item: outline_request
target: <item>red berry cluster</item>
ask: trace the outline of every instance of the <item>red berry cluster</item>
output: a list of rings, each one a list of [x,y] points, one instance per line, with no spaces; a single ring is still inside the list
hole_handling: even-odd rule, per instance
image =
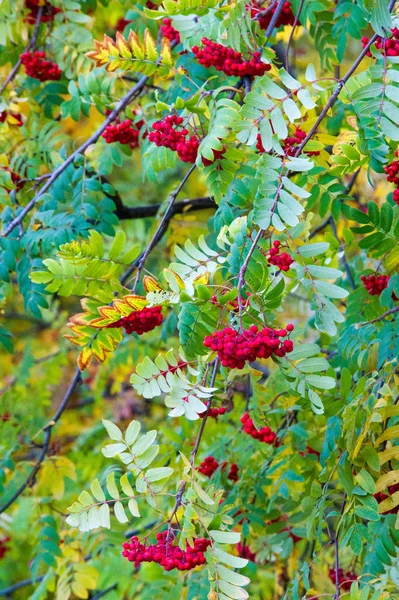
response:
[[[254,325],[241,333],[229,327],[226,328],[221,331],[213,332],[211,336],[205,336],[204,345],[217,353],[224,367],[243,369],[246,361],[252,362],[257,359],[265,358],[269,358],[273,355],[280,357],[293,350],[293,342],[290,340],[281,341],[279,338],[287,336],[287,332],[291,332],[294,327],[290,323],[286,329],[276,330],[265,327],[261,331]]]
[[[214,155],[213,160],[212,160],[202,157],[202,162],[205,167],[209,166],[213,164],[217,161],[223,158],[223,156],[226,151],[226,147],[224,146],[221,151],[213,150]]]
[[[288,137],[282,140],[282,146],[285,156],[294,156],[299,146],[303,141],[306,137],[306,132],[297,127],[293,136]],[[265,152],[262,142],[260,134],[258,134],[257,139],[256,146],[257,150],[261,153]],[[320,151],[307,151],[304,153],[310,156],[316,156],[320,155]]]
[[[245,413],[240,420],[243,425],[243,431],[248,434],[255,439],[268,444],[273,444],[276,439],[276,434],[268,427],[262,427],[259,431],[255,426],[249,414]]]
[[[288,156],[294,156],[297,150],[297,148],[303,141],[306,137],[306,132],[297,127],[293,136],[285,138],[282,142],[283,146],[284,153]],[[305,153],[309,156],[316,156],[320,154],[320,151],[308,151]]]
[[[166,147],[177,153],[182,162],[195,163],[198,152],[199,142],[197,138],[193,135],[187,139],[188,131],[185,127],[179,130],[176,128],[181,126],[183,122],[183,118],[176,115],[170,115],[159,121],[155,122],[151,127],[155,130],[149,133],[148,138],[150,142],[154,142],[158,147]]]
[[[384,170],[387,175],[387,181],[393,183],[397,186],[393,193],[393,199],[396,204],[399,205],[399,160],[394,160],[393,162],[385,166]],[[396,151],[394,156],[399,157],[399,151]]]
[[[172,20],[168,18],[164,18],[162,22],[161,31],[164,37],[168,38],[171,42],[181,43],[180,42],[180,35],[178,31],[172,26]]]
[[[234,482],[236,482],[239,480],[238,471],[238,466],[236,463],[232,463],[230,467],[229,474],[228,472],[227,479],[228,479]]]
[[[0,558],[1,560],[10,549],[6,544],[10,541],[10,537],[6,537],[2,539],[0,539]]]
[[[166,531],[156,535],[157,543],[152,545],[147,546],[139,542],[138,537],[132,537],[130,542],[123,543],[123,547],[122,556],[126,557],[130,562],[134,562],[137,568],[143,562],[154,562],[164,567],[165,571],[170,571],[176,568],[181,571],[187,571],[206,563],[204,554],[211,542],[203,538],[198,538],[194,540],[194,548],[188,545],[186,550],[180,549],[177,545],[173,545],[173,537]]]
[[[394,494],[394,493],[399,491],[399,483],[389,486],[388,489],[389,495],[382,492],[377,492],[379,493],[374,494],[374,497],[377,501],[379,503],[388,498],[390,497],[388,496]],[[386,511],[381,514],[397,514],[399,511],[399,506],[398,506],[394,508]]]
[[[256,558],[256,554],[249,549],[251,548],[247,545],[243,546],[240,541],[237,545],[237,550],[240,557],[245,558],[253,562],[255,562]]]
[[[140,132],[145,123],[142,120],[134,124],[129,118],[124,121],[120,122],[115,121],[113,124],[108,125],[102,135],[108,144],[116,142],[127,145],[129,145],[131,149],[139,147],[139,140]]]
[[[123,317],[117,321],[106,326],[108,328],[116,328],[123,327],[127,334],[136,333],[139,335],[149,332],[162,323],[163,319],[161,306],[155,306],[153,307],[146,307],[143,309],[138,311],[134,311],[127,316]]]
[[[351,587],[353,581],[357,581],[357,576],[353,572],[349,571],[344,571],[341,567],[338,570],[338,578],[339,586],[342,590],[349,591]],[[333,567],[329,571],[329,576],[331,580],[335,585],[336,582],[336,571]]]
[[[227,410],[225,407],[211,407],[208,412],[208,417],[211,417],[216,419],[217,417],[225,414]],[[206,411],[203,412],[198,414],[200,418],[204,418],[206,414]],[[207,404],[207,402],[204,403]]]
[[[215,460],[216,459],[212,456],[207,456],[200,464],[198,468],[198,471],[204,475],[210,478],[216,471],[219,467],[220,466],[219,462]]]
[[[42,5],[42,14],[40,20],[42,22],[49,22],[53,20],[56,14],[60,13],[61,9],[57,8],[46,2],[43,6],[41,0],[25,0],[25,7],[30,10],[30,13],[27,15],[26,20],[28,23],[33,24],[36,22],[38,15],[39,9]]]
[[[285,272],[289,270],[291,265],[294,261],[288,253],[284,252],[279,255],[281,242],[277,240],[273,242],[273,247],[269,251],[268,264],[277,266],[280,270]]]
[[[245,61],[241,53],[217,43],[213,42],[207,38],[203,37],[201,41],[204,47],[200,48],[193,46],[192,51],[195,55],[199,63],[207,68],[213,66],[219,71],[221,71],[228,75],[239,77],[250,76],[260,76],[271,69],[271,65],[262,62],[260,52],[254,52],[250,61]]]
[[[373,296],[375,295],[380,296],[383,290],[387,288],[390,277],[386,275],[374,275],[364,276],[364,275],[360,278],[369,294]]]
[[[19,127],[23,125],[22,115],[19,113],[10,113],[11,116],[17,121],[16,123],[12,123],[12,125]],[[5,109],[5,111],[0,112],[0,123],[2,123],[6,121],[9,113]]]
[[[20,57],[21,61],[25,68],[26,74],[33,78],[35,78],[42,82],[48,80],[60,80],[62,73],[57,64],[47,60],[45,60],[45,53],[41,51],[36,51],[34,52],[25,52]]]
[[[201,462],[197,470],[204,475],[210,478],[216,471],[221,465],[222,470],[227,466],[227,462],[220,463],[212,456],[208,456]],[[234,482],[237,482],[239,478],[238,475],[238,466],[236,463],[232,463],[230,466],[229,472],[226,478]]]
[[[386,38],[378,37],[375,42],[376,49],[381,50],[384,56],[399,56],[399,29],[395,27],[391,31],[391,38]],[[369,39],[367,36],[360,38],[364,49],[367,46]],[[369,50],[366,54],[367,56],[372,57],[372,54]]]
[[[284,25],[294,25],[295,17],[291,9],[290,2],[286,1],[283,5],[282,9],[277,19],[275,26],[277,28]],[[261,29],[266,30],[268,27],[277,7],[277,4],[266,14],[261,16],[258,20]],[[251,6],[251,14],[252,18],[256,17],[264,9],[261,9],[257,6]]]

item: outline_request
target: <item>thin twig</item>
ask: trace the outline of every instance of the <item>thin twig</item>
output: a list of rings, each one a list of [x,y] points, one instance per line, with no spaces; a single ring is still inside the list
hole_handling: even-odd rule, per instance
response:
[[[91,600],[99,600],[99,599],[104,597],[105,596],[110,592],[116,589],[118,585],[118,583],[114,583],[114,584],[110,586],[104,590],[99,592],[93,596],[91,596]]]
[[[266,45],[272,33],[277,21],[279,17],[285,2],[285,0],[278,0],[278,3],[274,12],[272,16],[269,24],[266,30],[265,34],[266,40],[264,41]],[[257,16],[258,20],[262,15],[262,10]]]
[[[30,585],[34,583],[40,583],[45,577],[45,575],[41,575],[34,579],[34,578],[23,580],[12,585],[7,588],[0,590],[0,597],[9,596],[14,592],[22,588]]]
[[[344,268],[348,278],[349,283],[352,289],[356,289],[356,285],[351,271],[345,255],[344,246],[341,242],[339,238],[336,226],[334,220],[331,215],[330,220],[330,225],[333,232],[334,236],[340,245],[340,250],[342,251],[342,255],[340,258],[341,263]]]
[[[45,436],[42,448],[39,456],[36,461],[35,465],[25,481],[5,504],[0,507],[0,514],[7,510],[24,491],[33,481],[39,469],[47,454],[51,439],[51,433],[53,428],[59,420],[67,405],[70,398],[74,392],[80,380],[81,376],[80,370],[76,369],[74,376],[63,398],[59,407],[51,420],[43,429]]]
[[[293,25],[291,29],[289,38],[287,44],[285,54],[285,68],[288,73],[289,70],[289,66],[288,62],[289,58],[289,52],[294,33],[299,20],[300,15],[304,4],[304,0],[301,0],[297,13],[296,13]]]
[[[143,76],[135,86],[124,96],[98,129],[56,169],[41,188],[22,210],[17,217],[10,222],[2,234],[6,238],[22,221],[25,216],[29,213],[41,197],[52,185],[72,162],[91,145],[97,141],[105,130],[107,126],[113,122],[123,109],[131,103],[139,94],[144,87],[148,79],[148,76]]]
[[[180,183],[176,190],[170,194],[168,206],[150,242],[141,256],[137,266],[137,270],[134,283],[132,289],[133,293],[135,291],[139,281],[141,272],[148,257],[153,248],[158,242],[164,231],[165,225],[169,222],[172,215],[173,205],[177,197],[192,173],[195,169],[197,165],[193,164]]]
[[[38,10],[35,26],[32,36],[30,41],[26,47],[23,52],[27,52],[35,48],[39,32],[42,14],[43,10],[43,6],[40,6]],[[22,63],[21,57],[19,57],[16,64],[11,71],[8,76],[0,87],[0,94],[2,94],[5,89],[10,82],[14,79],[17,74]]]
[[[156,216],[158,214],[161,204],[157,204],[131,207],[127,206],[122,203],[115,202],[117,205],[115,212],[116,216],[121,220],[128,219],[136,219]],[[216,209],[217,205],[212,197],[208,197],[189,199],[174,203],[171,211],[170,218],[178,214],[182,214],[198,210],[212,209]],[[114,195],[109,197],[115,201]]]
[[[399,312],[399,306],[393,308],[388,310],[378,317],[369,321],[356,324],[357,329],[365,326],[369,324],[372,324],[378,322],[382,320],[386,317],[392,314]]]
[[[301,154],[308,141],[313,137],[319,126],[326,116],[331,107],[334,105],[342,89],[348,80],[357,69],[372,45],[378,37],[378,35],[374,34],[345,75],[338,83],[337,86],[312,127],[297,149],[294,156],[297,157]],[[391,0],[389,7],[390,12],[395,2],[395,0]]]
[[[195,460],[199,447],[205,427],[210,409],[212,404],[212,397],[208,402],[207,409],[203,418],[201,424],[193,449],[190,455],[190,463],[193,468]],[[183,481],[180,486],[176,495],[176,501],[168,521],[171,523],[175,515],[182,504],[182,499],[186,486],[187,482]],[[214,387],[214,385],[219,367],[219,360],[217,357],[213,362],[213,369],[210,382],[210,387]]]

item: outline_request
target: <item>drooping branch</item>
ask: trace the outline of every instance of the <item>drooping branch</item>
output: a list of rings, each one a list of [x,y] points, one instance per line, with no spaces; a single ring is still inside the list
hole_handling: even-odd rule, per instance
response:
[[[293,25],[291,29],[289,38],[286,46],[285,55],[285,68],[288,73],[289,69],[289,53],[293,37],[304,5],[304,0],[301,0],[297,12],[296,12]]]
[[[24,53],[34,49],[36,46],[38,36],[40,28],[41,19],[43,11],[43,6],[40,6],[38,10],[36,19],[35,26],[31,39],[28,44],[24,49]],[[20,68],[22,61],[20,57],[19,57],[16,63],[11,71],[8,76],[0,87],[0,95],[1,95],[9,83],[14,80]]]
[[[159,223],[159,224],[152,238],[144,251],[138,261],[136,274],[132,290],[134,292],[138,284],[141,272],[148,257],[148,256],[152,250],[164,233],[172,216],[173,206],[176,199],[182,189],[192,173],[193,173],[197,165],[193,164],[180,183],[176,190],[170,194],[168,204],[165,212]]]
[[[366,322],[356,324],[356,328],[360,328],[370,324],[374,324],[374,323],[382,321],[385,318],[389,316],[398,312],[399,312],[399,306],[393,308],[388,310],[382,314],[378,317]]]
[[[71,382],[56,412],[48,424],[43,428],[44,434],[45,432],[44,441],[40,453],[33,468],[25,481],[11,497],[7,502],[0,507],[0,514],[7,510],[33,481],[43,462],[47,454],[51,439],[52,430],[60,418],[65,409],[81,378],[80,370],[77,369]]]
[[[121,203],[116,203],[116,209],[115,213],[118,218],[122,220],[137,219],[156,216],[162,204],[147,205],[141,206],[129,207]],[[208,196],[208,197],[197,198],[189,200],[189,199],[174,203],[170,212],[170,217],[179,214],[183,214],[199,210],[212,209],[216,209],[217,205],[213,199],[214,198]],[[115,197],[111,198],[115,201]]]
[[[190,463],[192,467],[194,467],[196,455],[197,455],[210,410],[212,405],[212,398],[210,398],[207,405],[207,409],[201,423],[193,449],[190,455]],[[186,487],[186,481],[183,481],[180,486],[176,495],[176,500],[169,519],[170,524],[182,504],[182,500]],[[215,382],[218,371],[219,370],[220,362],[217,357],[213,362],[213,366],[210,383],[210,387],[214,387]]]
[[[52,185],[75,159],[78,156],[84,152],[87,148],[98,140],[109,124],[111,124],[126,107],[140,94],[146,83],[148,78],[147,76],[142,76],[138,82],[119,102],[115,108],[108,116],[97,130],[58,167],[53,172],[51,175],[40,189],[21,211],[18,216],[11,221],[4,230],[2,235],[6,237],[19,225],[27,214],[33,209],[37,202],[42,196]]]
[[[341,91],[348,80],[356,70],[366,55],[372,45],[378,37],[376,33],[369,41],[346,74],[338,83],[335,89],[311,129],[297,149],[295,153],[295,157],[299,156],[308,142],[316,132],[319,126],[337,100]],[[251,257],[264,233],[264,229],[260,229],[257,234],[252,244],[240,270],[238,278],[238,301],[241,316],[242,302],[240,291],[245,282],[245,276]],[[278,186],[274,200],[274,211],[277,207],[277,204],[281,189],[281,185]],[[391,10],[396,0],[391,0],[389,10]],[[288,168],[284,175],[289,176],[290,172]]]

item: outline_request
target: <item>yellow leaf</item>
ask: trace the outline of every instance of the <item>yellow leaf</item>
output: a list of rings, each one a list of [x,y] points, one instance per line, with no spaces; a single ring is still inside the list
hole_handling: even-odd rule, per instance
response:
[[[193,281],[193,286],[198,285],[200,284],[205,285],[209,283],[210,275],[211,274],[207,271],[197,276]]]
[[[378,454],[380,462],[381,466],[382,465],[391,460],[399,456],[399,446],[395,446],[395,447],[390,448]]]
[[[143,280],[143,284],[144,288],[147,293],[149,292],[162,291],[162,289],[155,279],[149,276],[144,276]]]
[[[162,64],[166,66],[171,67],[173,66],[173,61],[170,43],[170,40],[167,38],[162,38],[161,47],[161,60]]]
[[[77,361],[80,371],[84,371],[91,363],[92,359],[92,353],[90,348],[88,347],[84,347],[86,348],[83,348],[78,357]],[[71,341],[73,341],[72,338]]]
[[[71,588],[73,593],[74,593],[77,598],[86,599],[89,597],[88,590],[82,585],[77,581],[75,579],[72,584]]]
[[[144,43],[146,56],[150,61],[155,62],[158,60],[158,53],[156,47],[155,42],[150,33],[148,29],[146,29],[144,33]]]
[[[117,30],[116,39],[116,45],[119,51],[121,56],[125,58],[132,58],[132,54],[130,51],[129,46],[123,35],[118,31]]]
[[[378,508],[378,512],[381,514],[385,512],[389,511],[395,508],[399,505],[399,492],[396,492],[386,499],[379,503]]]
[[[376,439],[375,446],[377,446],[383,442],[389,440],[399,437],[399,425],[388,428]]]
[[[393,484],[399,483],[399,470],[395,470],[397,471],[392,471],[384,474],[380,476],[375,485],[376,493],[383,491]]]
[[[131,49],[135,58],[142,60],[145,58],[145,54],[144,49],[139,40],[137,36],[133,31],[134,30],[130,30],[129,35],[128,42]]]

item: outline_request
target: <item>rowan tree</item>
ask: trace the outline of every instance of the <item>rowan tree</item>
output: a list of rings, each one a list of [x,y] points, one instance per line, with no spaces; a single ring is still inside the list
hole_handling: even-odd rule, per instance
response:
[[[385,600],[399,598],[399,388],[399,149],[399,19],[395,0],[141,0],[3,0],[0,4],[0,213],[1,400],[0,405],[0,596],[14,599],[53,600],[84,599],[287,600],[312,599]]]

